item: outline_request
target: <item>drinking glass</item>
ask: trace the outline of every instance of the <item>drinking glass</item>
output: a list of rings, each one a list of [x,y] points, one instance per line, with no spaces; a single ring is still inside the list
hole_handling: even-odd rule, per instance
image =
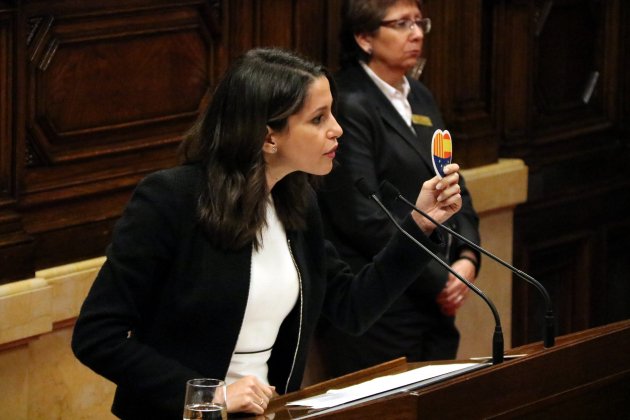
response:
[[[224,380],[205,378],[187,380],[183,420],[227,420],[226,385]]]

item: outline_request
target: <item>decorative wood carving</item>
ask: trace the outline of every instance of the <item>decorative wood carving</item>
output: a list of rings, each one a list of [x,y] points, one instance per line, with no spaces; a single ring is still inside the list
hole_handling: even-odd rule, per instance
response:
[[[255,46],[279,46],[294,49],[337,70],[340,0],[84,0],[0,0],[0,282],[32,275],[35,269],[102,255],[114,224],[137,181],[150,171],[174,164],[177,142],[209,98],[217,79],[236,56]],[[457,161],[467,167],[495,162],[498,156],[523,158],[530,168],[528,203],[516,209],[514,262],[550,288],[558,314],[559,334],[630,315],[619,302],[630,300],[630,291],[623,287],[628,270],[621,233],[630,230],[630,168],[630,13],[630,2],[619,0],[424,0],[423,12],[434,21],[433,30],[424,43],[427,64],[421,80],[432,90],[455,137]],[[539,339],[539,298],[525,284],[514,282],[513,345]]]
[[[18,63],[18,53],[15,48],[16,42],[16,37],[19,33],[17,14],[13,5],[6,2],[0,2],[0,274],[0,283],[10,279],[20,279],[26,273],[31,272],[34,252],[34,242],[32,237],[25,231],[20,214],[16,211],[17,203],[19,167],[16,163],[22,150],[19,141],[23,119],[20,113],[22,103],[16,93],[19,86],[20,74],[20,67]]]
[[[208,100],[220,69],[221,1],[194,1],[134,0],[122,2],[25,1],[14,8],[9,21],[3,13],[1,45],[3,95],[2,104],[2,188],[12,192],[13,214],[0,218],[0,229],[14,229],[19,223],[35,242],[35,255],[29,255],[30,267],[20,273],[25,278],[38,268],[103,254],[114,221],[119,215],[133,187],[145,173],[174,164],[176,146]],[[5,22],[19,22],[24,25],[22,42],[14,42],[19,33],[14,23],[10,28]],[[4,96],[4,92],[15,92],[22,102]],[[4,121],[15,121],[18,125],[5,125]],[[0,281],[7,277],[3,266]],[[8,50],[17,44],[18,51]]]
[[[630,291],[626,290],[614,297],[601,284],[612,275],[608,267],[620,266],[623,257],[607,252],[607,237],[617,229],[629,223],[628,206],[617,198],[630,196],[630,152],[622,130],[627,117],[620,117],[624,104],[629,102],[622,75],[628,72],[627,62],[623,67],[624,45],[618,41],[628,34],[623,16],[627,16],[629,3],[617,1],[564,0],[560,1],[499,1],[496,8],[499,55],[498,103],[502,154],[524,158],[530,169],[528,203],[518,208],[515,217],[515,262],[526,271],[530,272],[551,290],[556,309],[558,332],[564,334],[630,315],[629,311],[612,314],[609,309],[615,302],[630,298]],[[514,285],[512,344],[517,345],[541,338],[540,298],[519,282]],[[618,280],[608,287],[617,287],[622,283]]]
[[[493,106],[494,100],[490,82],[494,77],[494,69],[492,65],[496,53],[493,43],[492,31],[493,25],[492,2],[484,1],[472,1],[464,2],[453,0],[440,1],[424,0],[423,14],[433,20],[432,30],[425,40],[424,46],[427,62],[422,79],[431,89],[441,107],[446,122],[453,135],[457,150],[457,162],[467,168],[496,162],[498,157],[498,141],[496,124],[493,120]]]

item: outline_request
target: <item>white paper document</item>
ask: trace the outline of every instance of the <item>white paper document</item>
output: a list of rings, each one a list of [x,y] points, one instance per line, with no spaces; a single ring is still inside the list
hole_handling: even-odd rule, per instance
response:
[[[474,367],[481,367],[485,365],[481,363],[459,363],[455,364],[430,365],[398,374],[379,377],[359,384],[339,389],[332,389],[323,394],[308,398],[287,403],[290,406],[301,406],[309,408],[318,409],[332,407],[381,393],[400,388],[399,392],[406,390],[406,386],[443,375],[460,371],[470,370]]]

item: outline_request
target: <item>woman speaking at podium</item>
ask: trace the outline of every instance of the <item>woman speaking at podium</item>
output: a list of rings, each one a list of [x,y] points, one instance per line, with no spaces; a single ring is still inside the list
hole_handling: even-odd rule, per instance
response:
[[[75,327],[72,344],[74,352],[83,363],[118,385],[111,412],[122,418],[181,419],[186,381],[195,377],[226,379],[228,412],[263,413],[274,392],[283,393],[299,389],[310,340],[320,314],[342,329],[357,333],[368,327],[417,277],[429,260],[404,234],[394,234],[386,247],[356,277],[338,256],[333,246],[324,240],[316,197],[309,185],[309,176],[329,173],[342,131],[333,114],[334,91],[329,73],[322,67],[280,49],[253,49],[236,61],[222,78],[205,113],[181,146],[182,165],[151,174],[139,183],[113,233],[106,260],[83,305]],[[417,205],[439,221],[445,221],[461,208],[458,165],[449,165],[446,178],[425,181],[417,197]],[[430,237],[434,226],[410,214],[402,224],[417,240],[434,250],[437,246]]]

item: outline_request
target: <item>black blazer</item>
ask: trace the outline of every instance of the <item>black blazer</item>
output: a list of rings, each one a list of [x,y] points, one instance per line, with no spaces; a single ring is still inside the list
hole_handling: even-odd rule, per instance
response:
[[[420,115],[431,121],[431,125],[413,124],[414,133],[389,101],[360,66],[356,64],[343,70],[335,76],[338,91],[337,108],[337,118],[344,131],[339,140],[339,147],[336,159],[340,165],[327,176],[319,194],[327,235],[335,244],[341,256],[348,261],[355,271],[369,262],[383,247],[396,228],[375,205],[355,189],[352,181],[363,177],[372,190],[377,191],[382,180],[387,180],[397,187],[408,200],[414,202],[424,181],[434,176],[430,146],[434,130],[446,128],[437,106],[429,90],[417,80],[408,79],[411,87],[408,98],[414,115]],[[461,178],[463,209],[447,222],[450,228],[479,244],[478,218],[464,180]],[[442,289],[447,279],[447,271],[434,261],[409,291],[431,297],[436,296]],[[464,244],[455,238],[451,238],[451,246],[440,251],[449,264],[453,261]],[[409,208],[397,200],[389,204],[393,214],[402,219],[410,212]],[[453,143],[456,162],[457,152],[457,137]],[[418,258],[423,251],[418,250]]]
[[[197,222],[196,209],[204,178],[200,166],[188,165],[158,172],[147,177],[139,184],[115,229],[112,242],[107,251],[107,260],[98,275],[83,305],[74,330],[72,346],[77,357],[96,372],[118,384],[112,412],[124,418],[181,419],[186,380],[200,377],[224,378],[238,337],[247,301],[250,276],[251,246],[232,252],[214,248]],[[286,232],[300,278],[300,294],[298,303],[282,324],[269,361],[269,381],[281,393],[298,389],[301,383],[309,341],[321,313],[341,328],[357,334],[370,326],[419,274],[427,259],[417,257],[416,249],[403,235],[395,236],[371,266],[355,278],[330,244],[325,241],[314,193],[312,197],[307,230]],[[403,223],[415,236],[432,249],[437,248],[409,218]],[[420,264],[411,263],[412,255]]]

